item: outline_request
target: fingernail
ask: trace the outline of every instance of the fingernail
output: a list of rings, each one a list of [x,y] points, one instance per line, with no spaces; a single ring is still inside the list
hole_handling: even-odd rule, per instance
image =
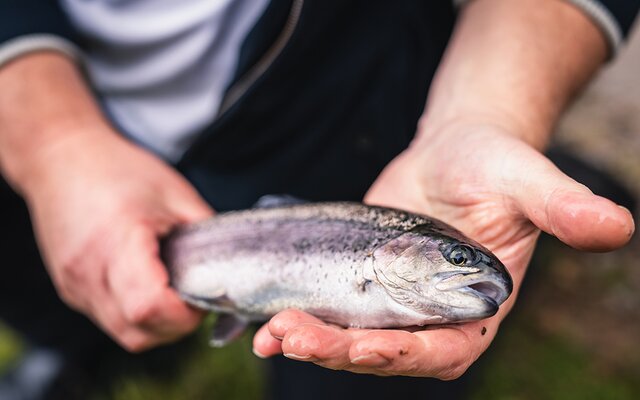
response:
[[[376,353],[369,353],[371,354],[362,355],[354,358],[350,360],[352,364],[371,367],[383,367],[390,364],[390,360]]]
[[[301,361],[318,361],[316,360],[318,359],[311,355],[300,355],[293,353],[284,353],[283,355],[288,358],[291,359]]]
[[[278,340],[283,340],[283,337],[281,336],[272,335],[272,337]]]
[[[267,357],[267,356],[259,352],[257,349],[253,348],[252,349],[253,354],[259,358],[264,359],[268,358]]]
[[[627,208],[621,205],[618,205],[618,207],[626,212],[631,218],[633,223],[631,225],[627,234],[629,237],[632,236],[635,230],[635,222],[633,222],[634,218],[633,213]]]

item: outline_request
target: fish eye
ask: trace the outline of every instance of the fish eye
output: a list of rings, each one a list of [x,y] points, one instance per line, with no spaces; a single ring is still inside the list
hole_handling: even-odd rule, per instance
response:
[[[465,265],[475,260],[476,255],[474,250],[468,246],[464,245],[454,245],[448,253],[447,257],[448,261],[454,265],[459,266]]]

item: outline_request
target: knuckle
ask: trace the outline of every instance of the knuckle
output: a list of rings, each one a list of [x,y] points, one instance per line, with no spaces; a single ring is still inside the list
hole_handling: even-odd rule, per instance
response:
[[[158,311],[154,303],[148,302],[141,302],[134,305],[126,307],[124,311],[126,320],[131,324],[136,325],[143,325],[148,324],[154,320],[157,315]]]
[[[68,289],[60,285],[57,285],[56,288],[58,295],[62,301],[66,304],[70,306],[74,306],[75,300],[74,302],[74,298]]]
[[[80,264],[80,263],[74,260],[70,260],[61,263],[58,268],[61,278],[69,282],[79,282],[83,280],[84,274],[84,270]]]
[[[316,361],[315,364],[325,368],[337,371],[342,370],[348,370],[351,368],[351,364],[347,361],[342,360],[319,360],[321,361]]]
[[[144,351],[148,349],[152,346],[152,342],[148,339],[144,337],[140,336],[130,336],[121,340],[120,345],[127,351],[131,353],[139,353]]]
[[[58,296],[65,304],[73,309],[77,310],[81,310],[81,303],[78,298],[74,293],[74,292],[70,287],[59,280],[54,280],[54,285]]]
[[[60,271],[61,275],[65,277],[65,278],[70,277],[72,277],[77,274],[75,266],[75,264],[70,262],[64,262],[59,265],[58,270]]]

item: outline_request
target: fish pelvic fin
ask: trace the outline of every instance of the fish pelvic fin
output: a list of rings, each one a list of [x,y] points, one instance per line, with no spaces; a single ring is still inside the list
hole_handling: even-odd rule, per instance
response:
[[[223,347],[240,337],[249,325],[249,320],[238,315],[225,313],[218,314],[218,316],[213,328],[209,343],[212,347],[216,347],[218,348]]]

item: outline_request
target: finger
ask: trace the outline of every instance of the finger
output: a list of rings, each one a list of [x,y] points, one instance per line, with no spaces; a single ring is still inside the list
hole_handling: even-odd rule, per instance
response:
[[[477,348],[464,332],[455,328],[443,328],[415,333],[393,330],[381,330],[371,331],[353,342],[348,353],[352,363],[364,367],[374,368],[390,375],[399,375],[429,377],[434,377],[447,380],[459,377],[478,356],[482,349]]]
[[[96,295],[95,300],[92,304],[91,311],[89,315],[91,319],[117,343],[122,347],[128,351],[137,353],[150,348],[165,341],[166,338],[153,335],[146,331],[137,327],[128,324],[124,318],[120,309],[112,300],[109,295]]]
[[[267,358],[282,353],[281,345],[281,341],[273,337],[269,331],[268,324],[264,324],[256,333],[253,340],[253,351],[255,355],[261,358]]]
[[[289,329],[282,343],[283,354],[291,359],[310,362],[332,369],[348,370],[352,372],[382,375],[397,375],[427,377],[434,377],[447,380],[461,376],[489,343],[490,339],[480,345],[471,341],[464,331],[454,328],[444,328],[416,333],[400,330],[376,330],[342,329],[326,325],[305,324]]]
[[[428,376],[444,379],[452,379],[461,375],[482,352],[487,347],[497,330],[498,320],[492,319],[464,325],[454,328],[441,328],[413,333],[401,330],[381,330],[343,329],[328,325],[307,314],[292,309],[274,318],[269,325],[271,335],[284,335],[281,345],[281,349],[284,355],[291,359],[315,363],[327,368],[348,370],[353,372],[389,375]]]
[[[397,372],[418,372],[413,370],[416,366],[416,362],[424,353],[424,346],[417,336],[408,332],[396,330],[375,330],[369,332],[353,342],[349,350],[349,358],[352,363],[358,366],[378,369],[393,370]]]
[[[286,310],[276,315],[268,324],[269,331],[273,338],[282,339],[280,351],[287,357],[295,360],[313,362],[324,367],[334,369],[348,369],[355,372],[364,372],[358,366],[350,365],[348,350],[354,338],[358,338],[367,331],[359,329],[345,329],[327,324],[321,320],[311,315],[298,310]]]
[[[168,273],[157,256],[158,246],[157,240],[150,231],[143,229],[135,229],[123,236],[123,241],[116,247],[121,253],[116,256],[107,271],[107,282],[114,301],[118,304],[124,317],[128,324],[146,329],[160,335],[175,335],[184,334],[193,330],[199,324],[203,313],[190,307],[179,298],[176,292],[168,286]]]
[[[289,309],[278,313],[268,322],[268,330],[273,337],[277,339],[283,339],[288,329],[307,323],[311,324],[326,325],[323,321],[307,313],[293,309]]]
[[[428,327],[424,330],[412,332],[401,330],[372,330],[354,340],[349,351],[351,363],[360,367],[371,373],[382,375],[398,375],[422,377],[432,377],[445,380],[455,379],[463,374],[467,369],[489,345],[496,333],[501,318],[495,318],[452,326],[438,326]]]
[[[294,309],[290,309],[279,313],[270,320],[268,327],[270,334],[277,339],[282,339],[281,350],[286,357],[297,360],[315,362],[326,367],[334,369],[341,369],[347,366],[349,362],[348,355],[348,349],[352,339],[346,330],[328,325],[321,320],[307,313]]]
[[[113,297],[109,291],[107,280],[105,274],[105,270],[102,269],[91,275],[89,285],[91,288],[91,294],[88,298],[89,307],[86,311],[87,315],[111,337],[114,341],[127,350],[131,352],[139,352],[150,348],[159,344],[171,341],[173,337],[152,334],[142,329],[127,323],[118,305],[114,302]]]
[[[117,304],[109,300],[108,296],[104,296],[101,303],[92,308],[91,319],[98,325],[116,342],[127,351],[136,353],[144,351],[164,343],[169,343],[179,338],[179,335],[171,334],[158,334],[130,324],[123,316]]]
[[[598,196],[588,194],[568,193],[557,192],[550,196],[547,202],[547,212],[550,230],[553,234],[566,243],[578,249],[590,251],[609,251],[623,246],[630,240],[635,228],[632,215],[628,210],[618,206],[608,199]]]
[[[627,243],[634,231],[634,221],[629,211],[602,197],[594,195],[589,189],[564,174],[545,157],[531,149],[521,150],[529,153],[519,157],[510,157],[513,162],[527,163],[505,166],[507,176],[505,185],[515,204],[538,228],[557,237],[568,245],[578,249],[590,251],[609,251],[620,247]]]
[[[350,365],[349,353],[349,348],[353,340],[352,336],[347,330],[323,324],[308,323],[304,323],[288,329],[282,341],[282,351],[285,356],[294,360],[314,362],[327,368],[336,369],[347,369]]]
[[[100,264],[89,261],[86,265],[80,264],[51,270],[50,275],[57,293],[64,303],[72,309],[79,312],[86,313],[90,310],[91,299],[95,292],[95,288],[96,284],[92,274],[86,272],[93,270],[102,268]]]
[[[430,377],[448,380],[460,376],[490,344],[496,333],[502,316],[453,326],[431,326],[416,330],[363,330],[353,331],[353,341],[349,349],[349,357],[351,364],[347,369],[356,372],[373,373],[379,375],[396,375]]]

